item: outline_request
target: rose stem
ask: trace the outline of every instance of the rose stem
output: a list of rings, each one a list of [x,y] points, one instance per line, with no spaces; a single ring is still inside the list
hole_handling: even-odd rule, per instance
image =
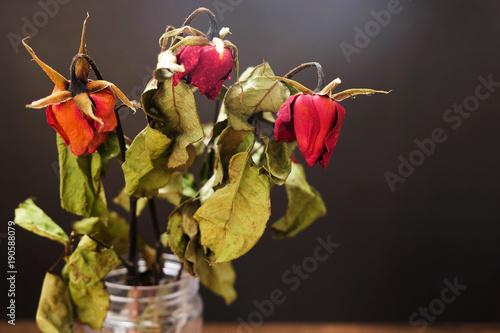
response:
[[[129,246],[128,261],[132,263],[132,266],[128,269],[128,273],[127,278],[128,284],[132,284],[137,285],[137,277],[138,273],[137,266],[137,213],[137,198],[134,196],[130,196],[130,215],[129,238]]]
[[[206,35],[207,40],[212,41],[214,37],[220,38],[218,26],[216,19],[216,17],[213,12],[212,13],[209,9],[202,7],[201,7],[196,10],[190,14],[190,15],[185,21],[183,25],[182,24],[183,27],[189,25],[199,14],[204,13],[208,15],[210,22],[210,27]]]
[[[156,257],[154,269],[154,278],[155,284],[159,284],[160,279],[162,270],[161,267],[161,261],[163,250],[163,245],[161,242],[161,237],[159,223],[157,215],[156,207],[154,199],[149,199],[149,204],[151,219],[153,226],[155,236],[156,244]]]
[[[180,267],[177,275],[175,279],[175,281],[181,280],[180,279],[182,275],[182,272],[184,267],[184,263],[182,262],[180,262]]]
[[[137,216],[136,212],[137,202],[137,198],[131,195],[130,200],[130,212],[129,247],[129,253],[128,257],[129,265],[127,265],[127,272],[128,270],[127,279],[128,283],[137,284],[137,257],[136,253],[137,249]],[[78,59],[83,58],[87,60],[98,80],[104,80],[96,64],[88,55],[79,53],[74,57],[70,68],[71,76],[71,83],[76,84],[83,83],[76,78],[75,67]],[[116,127],[122,160],[123,164],[125,162],[126,150],[124,135],[118,111],[122,107],[118,107],[114,109],[117,120],[117,127]]]
[[[284,74],[284,78],[290,79],[293,76],[304,69],[315,66],[317,70],[318,77],[318,81],[316,89],[313,91],[316,93],[320,91],[324,88],[325,84],[324,77],[324,73],[321,65],[317,62],[308,62],[310,63],[305,63],[293,69],[285,75]]]

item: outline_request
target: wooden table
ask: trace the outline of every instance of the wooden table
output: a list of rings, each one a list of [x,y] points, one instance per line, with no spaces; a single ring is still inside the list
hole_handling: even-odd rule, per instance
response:
[[[203,333],[305,333],[400,333],[405,332],[409,333],[418,332],[416,328],[410,326],[406,323],[396,323],[380,324],[366,323],[360,324],[352,323],[330,323],[318,324],[296,323],[273,323],[265,324],[259,327],[251,328],[251,331],[243,329],[237,330],[238,325],[233,323],[206,323]],[[479,324],[432,324],[423,332],[427,333],[500,333],[500,324]],[[40,332],[33,321],[16,321],[16,327],[5,323],[0,323],[0,333],[31,333]]]

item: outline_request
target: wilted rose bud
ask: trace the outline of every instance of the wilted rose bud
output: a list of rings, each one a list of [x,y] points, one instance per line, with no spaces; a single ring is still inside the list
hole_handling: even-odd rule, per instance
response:
[[[275,124],[275,138],[277,142],[283,141],[290,142],[297,140],[298,147],[302,155],[306,160],[309,166],[314,166],[318,161],[324,169],[328,164],[332,153],[337,143],[340,130],[346,114],[345,110],[339,103],[327,96],[321,95],[298,94],[290,97],[287,100],[282,106],[277,114],[278,118]]]
[[[85,153],[93,153],[109,136],[108,132],[113,131],[117,125],[117,120],[114,110],[116,98],[115,94],[128,106],[135,110],[134,106],[114,84],[103,80],[92,81],[88,77],[91,65],[96,73],[96,69],[85,48],[85,20],[79,53],[73,60],[71,67],[71,77],[68,81],[60,74],[40,60],[33,51],[24,41],[28,38],[23,39],[23,44],[36,62],[46,73],[55,85],[52,95],[30,103],[27,108],[46,108],[47,123],[53,127],[75,155],[79,156]]]
[[[230,49],[224,47],[223,41],[219,38],[215,37],[208,45],[200,46],[194,45],[180,46],[176,55],[178,64],[184,66],[184,72],[177,72],[173,78],[173,85],[176,86],[181,79],[185,77],[187,82],[199,88],[201,93],[207,96],[209,99],[214,100],[220,92],[223,82],[231,78],[231,73],[234,66],[233,55]]]

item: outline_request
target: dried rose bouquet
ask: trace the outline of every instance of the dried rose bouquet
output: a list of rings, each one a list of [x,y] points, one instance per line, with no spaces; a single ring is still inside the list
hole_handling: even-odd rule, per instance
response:
[[[162,252],[172,251],[191,275],[199,276],[201,283],[230,303],[237,297],[234,288],[235,275],[231,262],[249,251],[259,240],[266,228],[271,213],[270,192],[274,186],[286,186],[288,205],[285,215],[269,226],[275,238],[293,237],[327,211],[319,193],[307,183],[304,168],[294,156],[296,148],[311,167],[318,163],[325,169],[329,163],[347,111],[338,102],[358,94],[388,93],[367,89],[352,89],[337,93],[332,92],[341,81],[337,78],[325,86],[322,68],[318,63],[303,64],[281,77],[276,75],[267,62],[238,73],[238,48],[225,38],[230,29],[219,29],[214,15],[208,9],[200,8],[191,14],[180,28],[169,26],[161,37],[157,67],[139,102],[131,101],[112,83],[104,80],[96,64],[87,51],[85,39],[85,19],[79,50],[71,63],[69,80],[39,59],[24,39],[23,45],[55,85],[51,95],[29,104],[29,108],[46,109],[47,123],[56,130],[60,170],[60,199],[62,208],[80,217],[73,225],[74,230],[69,236],[29,198],[16,209],[15,224],[64,245],[61,257],[48,272],[44,281],[37,316],[37,323],[43,332],[71,332],[74,310],[80,322],[98,330],[105,319],[110,300],[102,278],[119,265],[124,265],[128,271],[124,283],[135,285],[166,283],[162,271]],[[111,160],[116,160],[122,167],[125,185],[122,191],[113,201],[128,211],[128,219],[109,209],[102,181]],[[124,135],[120,122],[120,110],[125,107],[144,111],[145,127],[132,141]],[[217,104],[213,124],[201,124],[194,96],[197,90]],[[137,232],[137,218],[146,207],[151,211],[156,243],[150,247]],[[300,70],[314,66],[318,71],[318,85],[314,91],[291,79]],[[165,232],[160,230],[155,205],[168,202],[173,206]],[[210,29],[206,34],[189,25],[201,12],[210,18]],[[147,264],[147,271],[140,272],[137,265],[139,253]],[[65,263],[60,273],[55,273],[60,263]],[[223,85],[232,78],[236,80],[231,86]],[[116,97],[124,103],[116,106]],[[92,72],[96,79],[88,78]]]

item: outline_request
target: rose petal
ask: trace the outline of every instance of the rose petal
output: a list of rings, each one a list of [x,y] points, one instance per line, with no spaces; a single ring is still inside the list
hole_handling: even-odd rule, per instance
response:
[[[115,129],[117,125],[117,121],[116,116],[114,112],[114,108],[116,101],[116,99],[113,93],[110,89],[105,89],[90,95],[90,97],[93,101],[95,106],[95,115],[101,119],[104,124],[101,129],[99,123],[94,122],[94,128],[99,129],[98,132],[106,132],[111,131]]]
[[[231,78],[231,74],[234,64],[231,51],[228,49],[224,48],[222,53],[218,52],[215,46],[211,45],[203,47],[201,52],[199,61],[195,69],[192,70],[189,74],[191,84],[192,84],[199,88],[201,93],[207,96],[209,99],[214,100],[220,92],[223,82]]]
[[[178,65],[184,65],[184,72],[177,72],[173,77],[172,83],[175,88],[179,81],[187,75],[197,66],[200,56],[201,51],[203,47],[201,46],[180,46],[176,55]]]
[[[109,135],[108,133],[104,133],[94,132],[94,136],[90,142],[89,143],[87,148],[86,153],[94,153],[101,144],[107,139]]]
[[[322,167],[326,169],[334,149],[337,143],[341,127],[345,118],[346,112],[345,110],[338,102],[334,101],[336,109],[337,119],[335,124],[332,130],[328,134],[326,139],[325,144],[327,151],[324,153],[319,162]]]
[[[302,155],[306,160],[309,166],[315,165],[326,150],[325,141],[328,134],[332,129],[336,120],[335,105],[331,99],[325,96],[315,95],[301,95],[294,104],[293,108],[294,124],[294,128],[296,135],[299,149]]]
[[[47,123],[56,130],[56,131],[61,137],[64,141],[66,145],[69,145],[70,143],[68,135],[67,135],[62,127],[57,120],[52,109],[55,105],[51,105],[47,107],[46,111]]]
[[[59,104],[52,105],[53,114],[56,121],[67,136],[67,140],[71,145],[71,150],[75,155],[79,156],[86,152],[88,145],[94,137],[94,133],[92,128],[87,122],[73,100],[72,100]]]
[[[299,95],[295,95],[288,98],[285,102],[281,107],[277,114],[277,119],[275,123],[274,132],[276,142],[292,142],[296,140],[296,137],[292,120],[292,107],[294,102]]]

